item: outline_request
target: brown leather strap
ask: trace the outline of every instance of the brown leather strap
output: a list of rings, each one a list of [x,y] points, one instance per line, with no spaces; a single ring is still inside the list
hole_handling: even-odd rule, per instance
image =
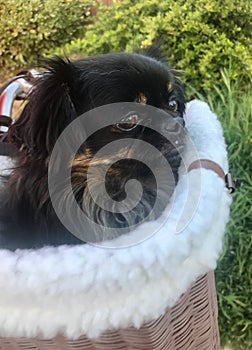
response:
[[[225,174],[222,168],[215,162],[211,160],[207,159],[198,159],[191,163],[188,169],[188,172],[194,169],[203,168],[207,169],[212,170],[224,180],[225,180]]]
[[[208,159],[199,159],[194,161],[189,165],[187,172],[188,171],[189,173],[189,171],[200,168],[208,169],[213,171],[219,176],[223,179],[230,193],[233,193],[235,190],[235,186],[231,173],[225,174],[223,170],[220,165],[213,161]]]

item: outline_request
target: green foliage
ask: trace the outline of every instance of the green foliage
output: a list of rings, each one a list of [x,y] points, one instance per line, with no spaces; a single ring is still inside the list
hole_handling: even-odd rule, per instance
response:
[[[251,84],[245,91],[241,89],[241,81],[232,82],[227,71],[222,72],[223,89],[215,87],[213,93],[209,94],[208,101],[217,114],[223,126],[228,149],[230,169],[236,181],[237,190],[233,196],[233,203],[231,209],[231,219],[229,223],[225,239],[224,251],[216,272],[216,278],[219,308],[219,323],[221,339],[223,345],[230,341],[234,350],[243,349],[252,349],[252,180],[251,176],[252,172],[252,91]]]
[[[0,0],[0,37],[1,41],[0,52],[0,66],[2,71],[12,68],[23,66],[28,63],[36,63],[37,59],[45,52],[51,48],[59,46],[68,42],[73,38],[84,33],[84,26],[87,21],[87,17],[89,13],[89,5],[90,1],[84,0],[32,0],[28,1],[16,0]]]
[[[94,23],[89,26],[84,38],[75,40],[65,46],[63,50],[70,53],[82,51],[84,55],[90,55],[118,51],[132,51],[137,48],[144,48],[154,43],[160,45],[169,56],[169,62],[176,68],[184,71],[186,80],[196,88],[202,88],[210,90],[212,86],[221,81],[220,68],[228,67],[230,63],[233,68],[231,74],[233,79],[239,76],[247,77],[248,72],[252,70],[252,47],[251,43],[252,21],[252,8],[249,1],[239,0],[154,0],[125,0],[121,2],[116,2],[111,8],[101,7]]]

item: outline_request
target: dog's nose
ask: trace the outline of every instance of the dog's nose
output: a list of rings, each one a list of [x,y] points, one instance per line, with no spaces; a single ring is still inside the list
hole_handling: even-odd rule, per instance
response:
[[[185,120],[181,117],[177,117],[174,119],[184,127],[185,125]]]

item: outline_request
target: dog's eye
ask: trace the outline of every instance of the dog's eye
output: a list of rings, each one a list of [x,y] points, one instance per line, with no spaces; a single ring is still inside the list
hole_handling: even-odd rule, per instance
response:
[[[171,111],[176,112],[178,109],[178,104],[176,100],[172,100],[168,102],[168,106]]]
[[[122,130],[123,131],[130,131],[134,129],[137,126],[139,118],[137,114],[134,113],[122,118],[116,125],[118,129]]]

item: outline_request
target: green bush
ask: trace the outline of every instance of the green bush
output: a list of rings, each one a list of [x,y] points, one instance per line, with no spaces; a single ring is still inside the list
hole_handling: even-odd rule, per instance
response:
[[[0,37],[1,41],[0,50],[0,66],[2,72],[17,67],[21,67],[28,63],[35,63],[39,57],[51,48],[59,46],[68,42],[73,38],[84,33],[85,26],[89,12],[89,5],[90,1],[86,0],[32,0],[28,1],[18,0],[0,0]]]
[[[208,101],[213,109],[217,114],[222,124],[228,149],[230,169],[233,176],[236,181],[236,191],[233,196],[233,203],[231,207],[231,214],[225,238],[224,251],[217,268],[216,273],[216,280],[219,308],[219,325],[222,345],[230,342],[234,350],[242,349],[245,350],[252,349],[252,179],[251,177],[252,171],[252,85],[241,91],[241,82],[239,78],[236,82],[230,80],[230,76],[227,71],[222,74],[222,88],[213,87],[213,91],[208,96]]]
[[[238,76],[247,77],[248,72],[252,70],[252,61],[251,57],[252,51],[251,39],[252,27],[252,9],[249,1],[239,0],[144,0],[125,0],[121,2],[115,2],[111,8],[102,7],[98,12],[95,22],[89,26],[84,38],[75,40],[62,49],[67,53],[82,51],[84,55],[88,55],[118,51],[132,51],[139,47],[144,48],[154,43],[159,44],[169,56],[169,61],[176,68],[184,71],[186,80],[196,88],[211,88],[213,84],[220,82],[220,68],[233,66],[232,78],[237,78]]]

